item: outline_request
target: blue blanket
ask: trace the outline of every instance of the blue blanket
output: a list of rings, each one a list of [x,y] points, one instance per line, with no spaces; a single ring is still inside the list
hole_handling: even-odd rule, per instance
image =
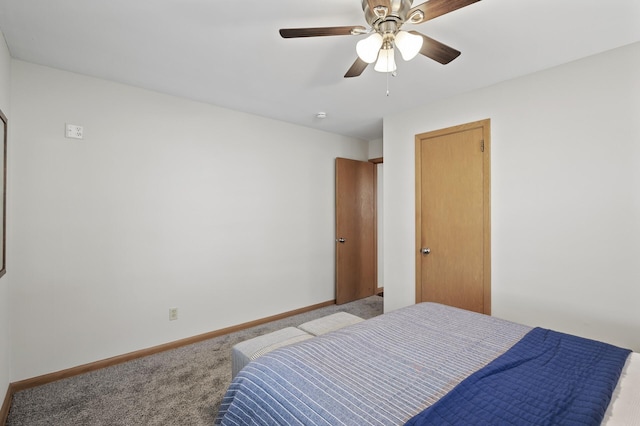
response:
[[[599,342],[536,327],[504,354],[463,381],[440,400],[410,420],[406,425],[527,425],[599,425],[603,418],[627,357],[631,351]]]

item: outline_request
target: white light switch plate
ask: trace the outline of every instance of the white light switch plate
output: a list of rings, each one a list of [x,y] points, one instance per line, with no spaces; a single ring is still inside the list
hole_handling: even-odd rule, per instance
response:
[[[83,139],[83,127],[78,125],[68,124],[66,124],[66,137],[71,138],[79,139]]]

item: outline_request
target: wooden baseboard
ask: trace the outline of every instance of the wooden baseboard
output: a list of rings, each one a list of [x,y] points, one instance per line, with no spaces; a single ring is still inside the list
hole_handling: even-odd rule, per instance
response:
[[[13,394],[23,390],[104,368],[147,356],[199,342],[267,323],[335,304],[335,299],[314,305],[256,320],[218,330],[168,343],[98,361],[16,382],[10,384],[0,414],[0,424],[4,425],[9,412],[10,405]]]
[[[16,392],[13,388],[12,384],[9,384],[2,406],[0,409],[0,424],[4,426],[6,423],[11,405],[13,394]]]

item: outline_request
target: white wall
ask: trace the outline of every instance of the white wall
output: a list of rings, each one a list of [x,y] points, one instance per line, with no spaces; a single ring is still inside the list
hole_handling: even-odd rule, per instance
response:
[[[370,159],[379,158],[383,156],[383,139],[378,139],[370,141],[369,140],[368,154],[368,158]]]
[[[13,60],[12,233],[13,381],[67,368],[334,299],[334,160],[337,156],[367,160],[367,142],[300,127],[143,90]],[[65,122],[84,126],[85,140],[63,138]],[[179,320],[168,321],[168,307],[179,307]]]
[[[11,378],[10,370],[11,358],[10,323],[10,314],[9,310],[11,306],[9,299],[9,293],[11,272],[9,267],[7,274],[0,278],[0,401],[3,400]],[[5,42],[4,36],[0,32],[0,108],[8,119],[9,126],[12,125],[10,113],[10,91],[11,61],[8,49]],[[8,261],[11,257],[10,251],[6,256]],[[11,145],[8,148],[9,152],[12,148]],[[7,193],[9,198],[12,193]]]
[[[414,240],[415,225],[414,136],[420,133],[487,118],[491,118],[492,212],[492,298],[494,315],[530,325],[538,325],[603,340],[640,351],[640,316],[637,312],[640,296],[640,127],[640,42],[575,62],[438,102],[384,119],[385,311],[414,303],[415,283]]]

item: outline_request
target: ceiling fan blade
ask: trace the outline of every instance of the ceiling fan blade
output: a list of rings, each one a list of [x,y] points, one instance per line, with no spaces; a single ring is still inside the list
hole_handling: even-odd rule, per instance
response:
[[[442,64],[447,64],[459,56],[461,52],[442,43],[418,32],[414,31],[410,31],[411,34],[417,35],[423,37],[423,44],[420,53]]]
[[[360,76],[369,64],[359,58],[356,59],[356,60],[344,76],[346,78],[355,77]]]
[[[279,31],[280,35],[284,38],[316,37],[321,36],[330,36],[351,35],[355,33],[360,34],[366,32],[366,28],[361,26],[342,26],[340,27],[330,27],[308,28],[303,28],[281,29]]]
[[[481,0],[430,0],[411,9],[410,10],[407,16],[410,16],[417,11],[422,11],[424,14],[424,18],[420,21],[413,23],[421,23],[464,7]]]

